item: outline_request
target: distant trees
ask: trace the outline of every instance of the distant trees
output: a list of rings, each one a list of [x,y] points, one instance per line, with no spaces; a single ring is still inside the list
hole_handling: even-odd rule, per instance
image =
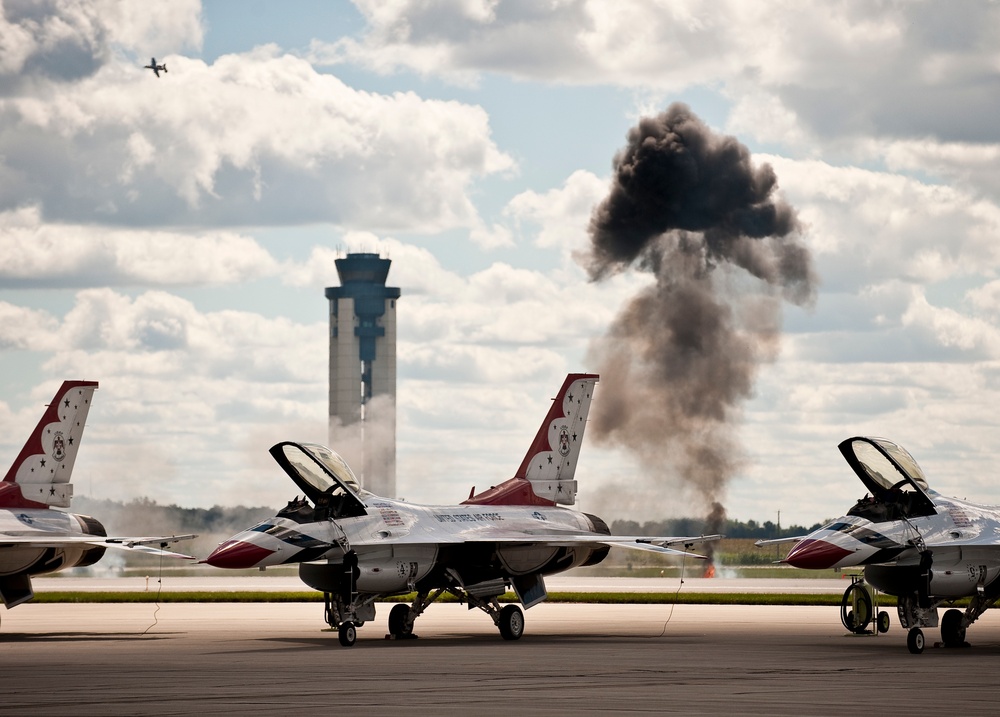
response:
[[[197,533],[197,539],[174,544],[170,549],[204,558],[221,542],[234,534],[250,527],[275,514],[278,507],[214,506],[210,508],[183,508],[176,505],[161,505],[147,498],[137,498],[126,503],[77,495],[72,502],[72,512],[91,515],[103,524],[109,536],[164,536]],[[146,564],[154,561],[150,557],[128,553],[119,557],[128,565]]]
[[[614,520],[610,526],[613,534],[624,535],[694,536],[706,533],[707,529],[704,518],[673,518],[660,521],[648,521],[641,524],[636,521],[624,520]],[[742,538],[765,539],[802,535],[806,534],[821,527],[823,523],[816,523],[809,527],[797,525],[782,527],[779,532],[777,525],[771,521],[760,523],[754,520],[742,521],[727,518],[721,532],[728,538]]]

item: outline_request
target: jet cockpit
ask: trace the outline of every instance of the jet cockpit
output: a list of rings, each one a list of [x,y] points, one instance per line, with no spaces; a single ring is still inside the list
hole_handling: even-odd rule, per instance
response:
[[[841,442],[838,448],[870,493],[857,502],[847,514],[878,522],[932,515],[936,513],[933,502],[928,494],[929,488],[925,476],[914,458],[904,448],[893,442],[882,438],[854,437]]]
[[[367,512],[362,497],[370,494],[362,490],[359,482],[344,459],[338,454],[327,447],[316,444],[282,442],[272,447],[269,452],[276,461],[315,506],[317,513],[323,513],[325,518],[340,518],[364,516]]]

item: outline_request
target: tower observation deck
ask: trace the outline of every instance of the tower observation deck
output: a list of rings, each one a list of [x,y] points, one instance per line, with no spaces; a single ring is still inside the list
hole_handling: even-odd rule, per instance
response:
[[[396,301],[401,295],[400,289],[385,286],[391,262],[373,253],[350,253],[335,262],[341,286],[326,288],[325,295],[329,302],[330,323],[329,376],[329,438],[331,447],[341,453],[361,479],[364,488],[380,496],[396,497]]]

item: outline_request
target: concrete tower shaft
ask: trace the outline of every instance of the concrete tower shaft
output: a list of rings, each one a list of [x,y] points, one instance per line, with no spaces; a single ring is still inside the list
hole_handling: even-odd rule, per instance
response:
[[[385,285],[392,261],[371,253],[353,253],[335,261],[341,286],[326,288],[325,293],[330,305],[329,400],[329,435],[331,447],[341,453],[359,476],[365,488],[378,495],[395,498],[396,362],[396,301],[401,295],[400,289]]]

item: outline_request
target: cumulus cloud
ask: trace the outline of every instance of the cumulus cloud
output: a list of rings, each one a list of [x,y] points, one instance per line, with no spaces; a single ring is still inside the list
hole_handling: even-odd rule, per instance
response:
[[[534,241],[539,246],[545,248],[560,248],[570,254],[586,245],[588,239],[587,228],[592,210],[603,197],[607,189],[607,180],[602,180],[590,172],[578,169],[569,176],[563,186],[541,193],[529,189],[512,198],[504,210],[505,215],[512,217],[518,225],[530,223],[538,226]]]
[[[58,373],[81,371],[107,376],[153,376],[165,380],[197,376],[207,379],[277,382],[296,382],[320,380],[325,376],[325,329],[314,326],[301,325],[284,318],[269,319],[257,314],[230,310],[202,313],[189,301],[164,291],[147,291],[134,298],[106,288],[84,290],[77,294],[75,304],[60,321],[56,334],[58,349],[46,366],[48,370]],[[290,360],[289,347],[301,352]]]
[[[940,142],[930,138],[890,141],[883,143],[871,142],[871,153],[884,157],[888,169],[900,172],[920,172],[942,178],[972,192],[981,192],[992,197],[994,201],[1000,201],[1000,143]]]
[[[133,497],[145,495],[182,504],[278,500],[289,489],[268,470],[257,467],[254,456],[278,440],[296,437],[325,441],[326,365],[325,327],[232,310],[201,312],[189,301],[163,291],[147,291],[133,298],[109,289],[89,289],[78,293],[73,307],[62,316],[0,304],[5,339],[3,349],[43,351],[46,375],[100,380],[101,387],[87,433],[88,450],[82,452],[78,472],[100,476],[90,487],[101,497]],[[4,432],[5,453],[16,452],[26,427]],[[136,460],[122,462],[122,456],[134,456]],[[11,335],[7,327],[22,327]]]
[[[847,166],[834,166],[818,160],[797,161],[777,156],[766,157],[781,178],[781,188],[799,210],[800,218],[807,228],[807,240],[815,255],[825,288],[836,291],[851,291],[898,278],[913,283],[932,283],[960,277],[989,275],[1000,261],[1000,245],[994,240],[1000,230],[1000,205],[961,188],[929,183],[892,173]]]
[[[408,91],[385,95],[355,90],[332,75],[318,73],[305,61],[266,46],[245,55],[225,55],[211,65],[181,56],[166,56],[171,72],[157,81],[134,64],[111,62],[68,86],[40,81],[32,93],[0,99],[0,210],[38,204],[47,220],[127,225],[300,224],[323,221],[342,226],[429,232],[465,226],[488,244],[506,243],[501,232],[485,228],[468,193],[478,178],[511,170],[514,161],[492,142],[488,117],[481,108],[450,101],[426,100]]]
[[[188,300],[165,291],[145,291],[133,297],[109,288],[78,291],[73,306],[62,315],[0,303],[0,323],[20,330],[4,332],[3,351],[41,351],[45,376],[82,376],[103,382],[88,431],[88,454],[78,467],[81,478],[95,476],[87,491],[102,497],[147,496],[188,505],[221,502],[278,502],[287,497],[288,486],[261,455],[271,443],[291,438],[326,442],[326,326],[238,311],[202,311]],[[410,499],[458,500],[473,482],[481,485],[509,478],[564,373],[583,368],[571,355],[602,320],[603,305],[615,305],[597,291],[580,293],[582,278],[518,269],[499,262],[466,278],[443,268],[429,251],[383,238],[377,248],[395,259],[389,283],[401,285],[399,371],[405,387],[399,394],[401,488]],[[336,253],[317,246],[306,261],[289,264],[290,275],[309,282],[325,280],[318,274],[310,278],[310,267],[334,261]],[[141,480],[122,466],[121,455],[140,455],[143,467]],[[443,441],[469,448],[444,458],[436,447]],[[13,453],[21,432],[11,430],[3,443]],[[373,236],[353,236],[370,249]],[[483,466],[496,464],[496,473],[483,474]]]
[[[746,435],[753,457],[742,480],[733,485],[734,498],[756,515],[768,516],[781,509],[783,524],[791,516],[802,515],[818,521],[839,515],[865,492],[835,448],[839,442],[853,435],[883,436],[903,444],[921,464],[933,489],[948,495],[996,503],[998,493],[992,477],[997,458],[994,446],[996,401],[1000,400],[996,379],[997,361],[959,362],[927,360],[843,363],[818,361],[785,360],[765,368],[760,375],[758,398],[750,405]]]
[[[56,347],[52,337],[59,322],[47,312],[0,301],[0,325],[3,329],[0,333],[0,350],[51,350]]]
[[[41,78],[58,81],[73,81],[93,74],[103,65],[112,60],[116,52],[167,53],[188,48],[197,49],[201,44],[200,2],[196,0],[180,0],[168,3],[132,3],[115,0],[94,0],[84,3],[62,0],[35,2],[31,0],[5,0],[0,15],[0,45],[4,50],[0,55],[0,95]]]
[[[938,346],[944,349],[953,349],[960,353],[957,358],[1000,360],[1000,333],[997,326],[980,318],[968,316],[954,309],[932,305],[920,291],[914,291],[914,295],[902,318],[903,327],[913,327],[919,332],[927,335]]]
[[[43,222],[38,205],[0,213],[0,254],[5,258],[0,267],[0,288],[77,288],[99,286],[172,286],[237,283],[275,274],[279,270],[277,261],[252,238],[229,231],[203,232],[176,232],[79,225],[62,225]]]
[[[384,74],[406,69],[470,84],[478,73],[493,72],[541,82],[613,85],[673,94],[697,86],[714,87],[734,104],[727,129],[749,139],[790,143],[804,152],[818,144],[842,150],[863,144],[869,136],[993,145],[1000,137],[994,117],[1000,114],[1000,98],[994,90],[997,74],[994,38],[1000,28],[1000,9],[994,4],[965,4],[961,10],[929,3],[887,2],[875,9],[861,0],[839,3],[812,2],[758,4],[733,0],[709,5],[687,2],[651,3],[633,0],[608,5],[598,0],[572,0],[545,7],[526,2],[491,3],[411,0],[386,5],[372,0],[357,0],[356,5],[368,22],[363,37],[314,44],[311,55],[319,64],[357,63]]]
[[[476,73],[492,70],[534,80],[657,86],[678,89],[716,75],[736,59],[714,35],[725,30],[724,13],[699,8],[687,3],[674,3],[653,8],[642,2],[617,2],[613,8],[599,2],[580,0],[543,5],[529,2],[500,3],[457,0],[441,0],[431,3],[408,0],[390,6],[367,0],[354,3],[369,23],[362,39],[345,38],[333,43],[313,43],[312,56],[317,63],[357,62],[383,74],[405,68],[425,74],[438,74],[462,83],[475,82]],[[698,47],[706,41],[712,43],[715,54]]]

